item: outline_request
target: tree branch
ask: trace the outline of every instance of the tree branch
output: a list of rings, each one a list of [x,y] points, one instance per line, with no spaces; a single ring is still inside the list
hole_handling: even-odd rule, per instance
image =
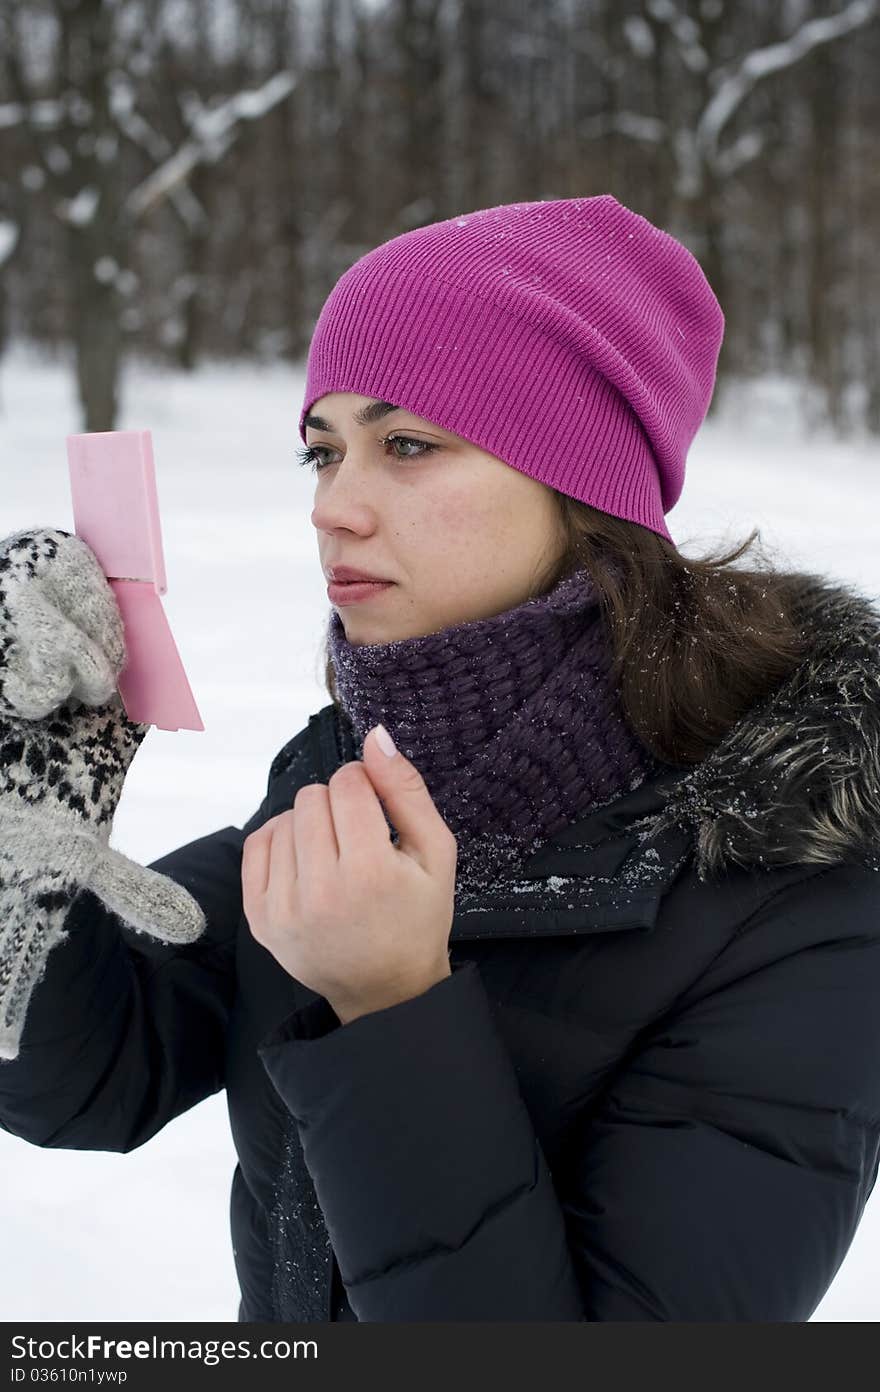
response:
[[[258,89],[238,93],[210,111],[196,111],[193,116],[194,133],[163,164],[131,191],[125,202],[125,210],[132,219],[139,218],[170,196],[198,164],[213,162],[221,156],[236,137],[241,121],[257,119],[286,98],[295,87],[297,79],[290,73],[283,71],[276,74]]]
[[[878,0],[852,0],[839,14],[808,20],[786,40],[755,50],[742,59],[736,71],[723,80],[703,111],[696,128],[696,140],[704,159],[712,166],[717,162],[720,135],[734,114],[758,83],[767,77],[799,62],[819,45],[827,44],[867,24],[878,14]]]

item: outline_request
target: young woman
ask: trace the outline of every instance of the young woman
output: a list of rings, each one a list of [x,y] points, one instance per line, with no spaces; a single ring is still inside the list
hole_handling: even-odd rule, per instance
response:
[[[696,261],[682,245],[608,196],[488,208],[398,236],[355,263],[332,290],[312,338],[300,431],[317,476],[312,517],[331,604],[326,657],[329,702],[273,759],[266,797],[253,818],[111,878],[102,850],[54,902],[35,875],[0,878],[7,968],[0,955],[1,1122],[35,1144],[130,1151],[195,1102],[225,1086],[236,1150],[231,1209],[241,1320],[547,1320],[804,1321],[814,1312],[848,1250],[877,1175],[880,1104],[880,858],[880,617],[864,597],[815,575],[733,567],[755,537],[724,557],[685,560],[663,521],[682,491],[685,455],[711,400],[724,317]],[[143,728],[111,706],[54,710],[55,759],[68,772],[98,747],[112,767],[112,808]],[[17,762],[0,798],[9,825],[49,766],[32,752],[49,713],[7,681],[5,710]],[[76,538],[36,533],[0,562],[0,620],[20,634],[25,606],[8,602],[10,555],[18,597],[70,552]],[[39,981],[16,965],[26,925],[50,950]],[[118,653],[113,656],[82,700],[107,701]],[[17,982],[18,1013],[3,1009],[3,982]],[[113,627],[109,605],[90,637]]]

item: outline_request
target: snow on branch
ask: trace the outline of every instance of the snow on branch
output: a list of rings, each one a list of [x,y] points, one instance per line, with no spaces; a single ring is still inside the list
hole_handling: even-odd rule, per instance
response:
[[[170,158],[174,152],[170,141],[160,132],[154,129],[136,108],[133,88],[123,70],[116,70],[112,75],[109,106],[111,115],[122,134],[145,153],[157,165]],[[190,232],[199,232],[207,226],[207,215],[202,205],[183,178],[169,190],[169,198],[179,217]]]
[[[4,103],[0,105],[0,129],[11,128],[22,123],[25,117],[24,107],[18,103]]]
[[[0,129],[14,127],[29,121],[31,125],[49,129],[59,126],[64,118],[63,103],[57,100],[41,99],[28,104],[17,102],[0,104]]]
[[[6,262],[11,258],[17,244],[19,236],[19,227],[9,220],[0,220],[0,271]]]
[[[55,206],[56,213],[61,220],[77,227],[84,227],[92,223],[100,200],[100,190],[93,186],[85,186],[71,199],[59,199]]]
[[[240,92],[209,111],[198,109],[191,114],[192,132],[189,138],[149,176],[130,193],[125,203],[125,209],[132,218],[140,217],[171,194],[198,164],[215,162],[224,154],[235,137],[240,121],[258,119],[288,96],[296,84],[296,78],[285,70],[276,74],[257,90]]]
[[[716,172],[727,178],[736,174],[746,165],[762,154],[766,145],[766,138],[763,132],[752,130],[744,132],[732,142],[722,151],[716,155],[715,162]]]
[[[878,0],[852,0],[839,14],[807,20],[786,40],[755,50],[742,59],[736,71],[723,81],[708,103],[697,125],[696,139],[707,161],[711,163],[717,158],[718,142],[723,129],[759,81],[798,62],[817,46],[829,43],[865,25],[878,14]]]
[[[625,135],[631,138],[652,143],[660,143],[668,137],[668,127],[666,121],[634,112],[618,111],[611,113],[600,113],[579,123],[578,133],[589,138],[597,138],[614,133]]]

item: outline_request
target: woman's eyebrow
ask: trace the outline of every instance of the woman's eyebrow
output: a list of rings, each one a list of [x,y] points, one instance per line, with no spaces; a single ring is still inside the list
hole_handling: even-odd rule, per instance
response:
[[[354,413],[353,419],[357,424],[366,426],[401,408],[391,403],[383,401],[372,401],[365,407]],[[310,426],[315,429],[330,431],[334,431],[335,427],[322,417],[315,415],[307,415],[303,422],[303,428]]]

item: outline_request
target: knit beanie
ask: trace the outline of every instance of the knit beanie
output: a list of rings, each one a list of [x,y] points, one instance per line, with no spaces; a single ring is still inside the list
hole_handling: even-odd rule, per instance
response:
[[[575,820],[588,808],[605,805],[638,785],[659,766],[626,723],[612,678],[612,648],[595,583],[583,568],[571,572],[545,593],[490,617],[457,623],[430,634],[369,644],[351,643],[335,608],[329,620],[327,649],[333,663],[338,698],[353,729],[356,757],[361,757],[367,730],[382,721],[405,756],[417,766],[437,808],[458,841],[455,902],[459,909],[481,900],[499,878],[516,878],[531,855],[554,833]]]
[[[361,257],[339,278],[322,307],[310,345],[300,435],[306,443],[304,419],[319,398],[330,392],[353,392],[388,401],[457,434],[521,472],[602,512],[635,522],[672,541],[664,519],[683,489],[686,454],[712,400],[725,316],[696,259],[685,246],[607,193],[603,195],[501,205],[456,216],[397,235]]]

